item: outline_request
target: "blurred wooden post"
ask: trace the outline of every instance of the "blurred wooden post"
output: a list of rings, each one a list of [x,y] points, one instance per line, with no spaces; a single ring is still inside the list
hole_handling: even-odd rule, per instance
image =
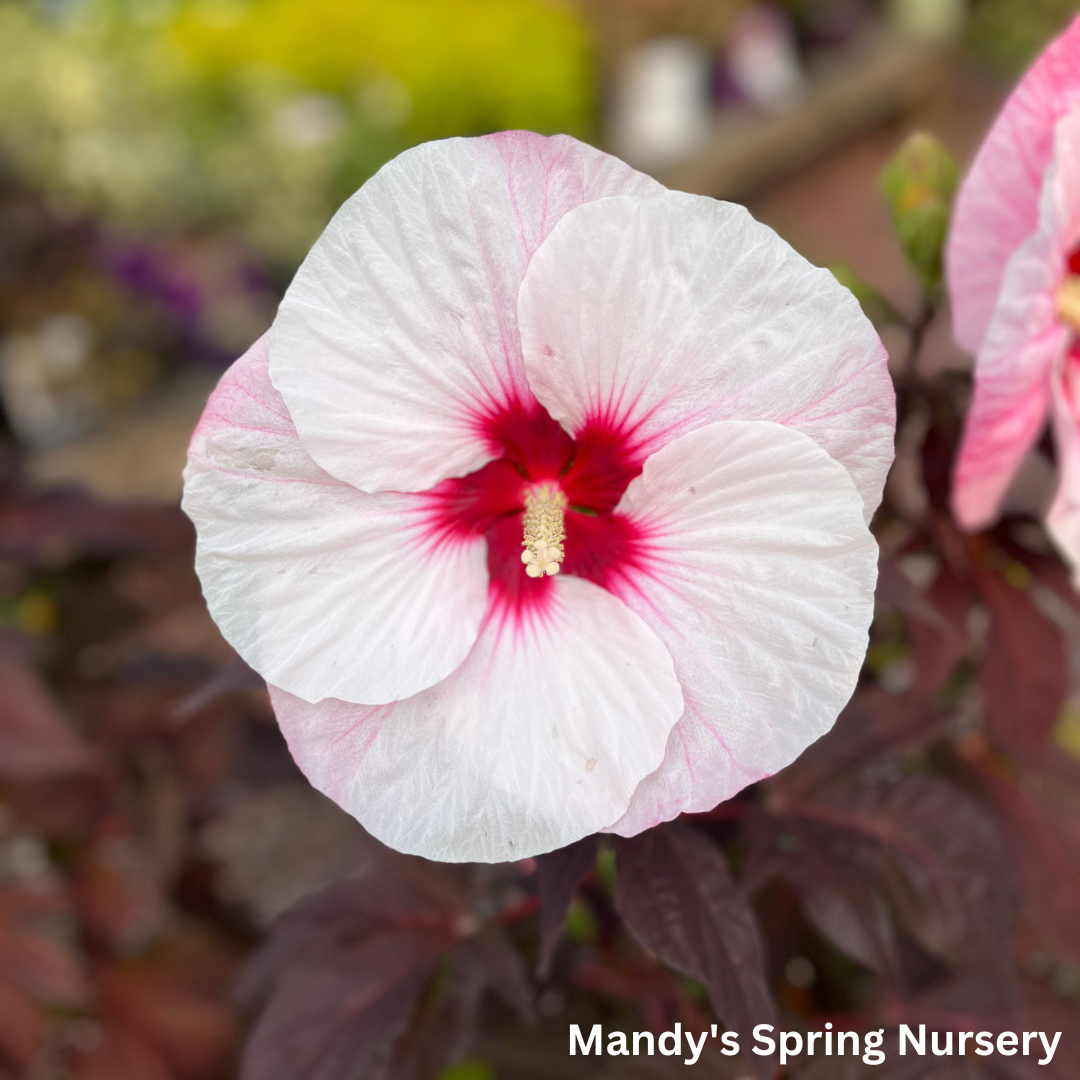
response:
[[[776,115],[737,107],[717,110],[708,141],[688,158],[656,171],[657,178],[671,188],[727,199],[744,199],[756,189],[811,162],[851,136],[913,107],[940,84],[952,52],[949,45],[895,29],[883,23],[844,46],[812,59],[807,71],[807,91],[787,110]],[[579,0],[579,6],[593,25],[602,83],[602,99],[608,96],[616,74],[628,53],[650,38],[681,33],[696,39],[718,54],[733,19],[754,0]]]
[[[851,136],[908,109],[934,90],[945,74],[948,48],[897,31],[883,30],[872,38],[855,44],[820,71],[810,73],[806,95],[788,111],[777,115],[719,112],[709,142],[691,158],[663,171],[658,178],[670,188],[727,199],[742,199],[762,185],[808,163]]]

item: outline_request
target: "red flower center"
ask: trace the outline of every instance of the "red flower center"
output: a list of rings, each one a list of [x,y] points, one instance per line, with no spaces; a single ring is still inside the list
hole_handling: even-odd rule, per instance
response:
[[[1074,417],[1080,417],[1080,335],[1074,332],[1070,338],[1063,374],[1063,390]],[[1067,259],[1067,274],[1074,277],[1080,277],[1080,246],[1076,246]]]
[[[621,572],[641,559],[641,530],[614,510],[630,481],[641,472],[641,460],[635,455],[626,433],[599,419],[589,421],[575,440],[537,402],[515,403],[483,419],[480,430],[498,458],[466,477],[443,481],[428,494],[432,501],[431,526],[440,538],[483,535],[487,541],[490,582],[498,597],[516,609],[541,603],[551,587],[551,578],[527,576],[521,559],[525,493],[539,482],[556,482],[569,503],[565,515],[565,558],[560,571],[582,577],[610,589]]]
[[[1076,375],[1075,369],[1080,365],[1080,334],[1073,333],[1070,341],[1067,361],[1074,379]],[[1080,277],[1080,244],[1071,253],[1067,261],[1067,273],[1072,276]]]

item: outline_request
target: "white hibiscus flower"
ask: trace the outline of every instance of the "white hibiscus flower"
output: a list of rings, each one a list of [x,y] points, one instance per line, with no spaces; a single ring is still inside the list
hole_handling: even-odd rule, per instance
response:
[[[685,811],[704,811],[788,763],[830,727],[857,682],[871,615],[877,548],[867,528],[892,458],[894,400],[883,348],[852,296],[738,206],[674,192],[576,140],[517,133],[423,144],[391,162],[342,207],[297,274],[270,332],[225,374],[191,442],[183,505],[198,527],[197,566],[211,611],[230,643],[265,678],[290,749],[308,778],[387,845],[434,859],[500,861],[542,853],[604,828],[628,836]]]

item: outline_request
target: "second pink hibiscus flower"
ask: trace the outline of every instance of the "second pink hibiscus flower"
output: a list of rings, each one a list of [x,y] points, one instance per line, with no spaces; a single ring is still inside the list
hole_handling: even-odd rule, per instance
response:
[[[1080,244],[1080,18],[1036,62],[1009,99],[978,154],[958,195],[945,259],[957,340],[977,357],[974,395],[955,471],[952,503],[959,523],[970,530],[986,527],[996,519],[1003,497],[1022,460],[1052,417],[1059,468],[1059,489],[1048,519],[1049,529],[1075,568],[1080,564]]]

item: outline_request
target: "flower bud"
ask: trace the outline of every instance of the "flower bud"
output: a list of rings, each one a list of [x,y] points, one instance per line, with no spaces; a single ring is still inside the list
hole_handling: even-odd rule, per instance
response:
[[[887,165],[881,176],[881,187],[889,206],[899,242],[909,262],[924,284],[931,289],[939,288],[942,278],[942,249],[948,226],[952,201],[958,178],[956,163],[942,143],[928,133],[915,133],[906,140]]]

